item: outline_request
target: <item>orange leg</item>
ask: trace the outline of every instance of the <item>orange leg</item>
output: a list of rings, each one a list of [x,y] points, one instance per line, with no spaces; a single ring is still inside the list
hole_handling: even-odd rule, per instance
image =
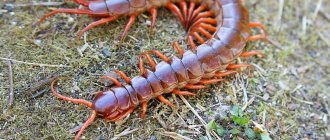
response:
[[[253,23],[249,23],[249,27],[252,28],[259,27],[262,31],[262,33],[257,35],[251,36],[247,39],[250,41],[254,41],[267,38],[267,32],[263,24],[259,22],[251,22]]]
[[[114,16],[112,17],[103,18],[97,21],[93,22],[83,29],[84,30],[79,31],[77,38],[80,38],[83,34],[85,32],[95,27],[100,25],[105,24],[112,21],[117,19],[119,17]]]
[[[156,67],[156,62],[152,60],[151,56],[148,54],[144,52],[140,54],[139,59],[139,65],[140,73],[141,75],[145,75],[145,70],[144,66],[143,57],[146,57],[147,60],[151,66],[152,70],[154,71]]]
[[[130,107],[128,111],[127,109],[127,111],[120,114],[114,118],[109,120],[110,121],[114,122],[120,120],[124,118],[133,112],[134,108],[135,107],[131,107],[131,109]]]
[[[173,108],[177,107],[171,102],[172,101],[167,100],[164,96],[160,95],[156,97],[159,98],[157,99],[164,103],[172,107]]]
[[[192,24],[190,28],[192,29],[196,27],[197,26],[202,23],[206,23],[214,25],[218,24],[217,23],[216,19],[212,18],[201,18],[199,19],[195,22]]]
[[[222,79],[203,79],[198,83],[203,84],[213,84],[221,81],[225,81]]]
[[[233,71],[232,70],[228,71],[222,72],[217,72],[215,75],[215,77],[222,77],[226,76],[237,73],[237,71]]]
[[[184,51],[179,45],[177,42],[173,42],[172,46],[176,49],[179,55],[179,58],[182,58],[184,53]]]
[[[173,94],[182,95],[192,96],[196,96],[196,94],[186,91],[181,91],[177,89],[176,89],[172,91]]]
[[[88,120],[87,120],[76,135],[75,138],[75,140],[79,140],[79,138],[84,130],[93,122],[96,117],[97,113],[94,109],[91,116]]]
[[[120,76],[120,77],[124,79],[127,84],[131,84],[131,80],[124,72],[117,70],[114,71]]]
[[[227,67],[227,69],[235,69],[245,67],[252,67],[252,65],[248,64],[229,64]]]
[[[147,52],[152,53],[156,55],[161,59],[166,62],[169,62],[170,60],[170,59],[159,51],[155,50],[150,50]]]
[[[149,30],[150,33],[154,32],[153,31],[153,29],[155,25],[157,15],[157,11],[155,7],[151,7],[153,8],[150,8],[149,12],[150,12],[152,17],[151,24]]]
[[[122,85],[117,79],[107,76],[101,76],[100,79],[105,79],[111,81],[117,86],[122,86]]]
[[[145,116],[147,109],[147,103],[145,100],[142,104],[142,109],[141,118],[144,119],[145,117]]]
[[[121,40],[119,41],[121,42],[126,38],[127,34],[128,31],[135,21],[137,17],[139,14],[134,14],[132,15],[131,15],[127,24],[121,36]]]
[[[170,3],[167,4],[167,8],[171,10],[179,19],[183,27],[185,25],[184,22],[185,24],[183,16],[181,13],[179,8],[174,4],[170,2]]]
[[[199,24],[199,26],[203,28],[212,32],[216,32],[217,28],[209,24],[203,23]]]
[[[192,34],[197,40],[200,44],[202,44],[206,41],[196,32],[193,32]]]
[[[197,31],[202,34],[208,39],[210,39],[212,36],[212,34],[211,34],[207,31],[201,27],[197,27],[196,30]]]
[[[197,85],[187,84],[185,87],[185,88],[190,89],[195,89],[193,90],[199,89],[203,89],[207,87],[203,85]]]
[[[263,57],[266,55],[264,54],[263,53],[259,51],[254,50],[252,51],[246,52],[242,52],[240,55],[240,57],[247,57],[256,56]]]
[[[190,46],[191,50],[195,51],[197,47],[196,48],[196,44],[195,44],[191,35],[190,35],[187,37],[188,41],[188,42]]]
[[[204,10],[205,10],[207,6],[205,5],[201,5],[195,10],[194,11],[190,19],[188,20],[191,21],[200,13]]]
[[[187,29],[187,25],[188,23],[187,18],[188,14],[187,11],[188,13],[187,9],[188,11],[187,7],[187,3],[184,1],[180,0],[179,3],[181,10],[182,8],[183,18],[185,22],[184,25],[183,25],[185,29]]]
[[[87,7],[89,6],[89,1],[81,0],[73,0],[74,2],[80,5],[84,5],[82,6]]]
[[[192,23],[196,22],[198,19],[203,18],[214,16],[213,12],[209,11],[204,12],[198,13],[198,15],[193,19]]]
[[[108,13],[104,13],[98,14],[94,13],[90,10],[84,9],[67,9],[62,8],[54,10],[53,11],[45,15],[41,18],[40,19],[38,22],[39,23],[43,22],[45,19],[56,14],[61,13],[76,14],[83,14],[95,16],[101,16],[99,17],[109,16],[109,14]]]
[[[192,16],[194,11],[194,9],[196,5],[194,2],[191,2],[189,6],[188,15],[187,21],[191,21]],[[188,26],[188,25],[187,24],[187,26]]]

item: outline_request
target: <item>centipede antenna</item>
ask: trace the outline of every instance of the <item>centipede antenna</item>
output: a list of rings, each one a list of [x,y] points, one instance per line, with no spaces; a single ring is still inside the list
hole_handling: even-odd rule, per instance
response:
[[[92,102],[82,99],[76,99],[64,96],[60,94],[56,91],[54,87],[55,83],[59,82],[58,81],[58,80],[63,79],[69,79],[67,78],[58,78],[54,80],[51,84],[51,90],[53,94],[57,97],[61,99],[75,103],[80,104],[86,105],[87,107],[92,108]]]

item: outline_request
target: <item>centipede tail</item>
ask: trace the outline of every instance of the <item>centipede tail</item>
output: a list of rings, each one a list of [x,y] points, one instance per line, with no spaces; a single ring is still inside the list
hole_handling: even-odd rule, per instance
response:
[[[249,18],[249,13],[240,0],[192,0],[188,1],[182,0],[98,0],[93,1],[74,0],[78,4],[83,6],[87,9],[61,9],[55,10],[41,18],[40,23],[48,17],[59,13],[84,14],[101,17],[101,19],[92,23],[79,32],[79,36],[88,30],[105,23],[113,21],[121,17],[126,16],[131,17],[122,34],[121,40],[125,38],[129,29],[141,12],[148,11],[151,13],[151,20],[150,33],[156,23],[157,9],[162,6],[166,7],[177,16],[182,26],[187,32],[187,42],[191,50],[184,51],[177,42],[173,42],[172,46],[177,52],[176,56],[169,57],[156,50],[152,50],[144,52],[138,57],[138,66],[141,74],[130,79],[123,71],[114,71],[126,82],[122,83],[117,79],[106,76],[99,77],[113,82],[114,86],[104,91],[97,92],[96,96],[92,102],[80,99],[74,99],[60,95],[54,88],[55,80],[51,85],[51,89],[55,96],[61,99],[85,105],[93,110],[92,116],[87,120],[74,139],[78,139],[86,127],[91,124],[97,115],[101,116],[108,121],[118,121],[128,116],[137,106],[141,105],[142,109],[141,114],[141,118],[145,118],[148,101],[155,98],[164,103],[172,107],[177,107],[162,95],[164,94],[171,93],[179,95],[194,96],[196,95],[186,90],[207,88],[207,85],[223,81],[224,77],[237,73],[239,68],[244,67],[250,67],[253,65],[247,64],[234,64],[236,58],[243,57],[248,57],[256,55],[264,55],[258,51],[243,52],[244,48],[248,41],[254,41],[267,38],[265,27],[260,23],[250,23]],[[263,33],[256,35],[251,35],[251,28],[260,28]],[[161,61],[157,64],[152,57],[157,56]]]

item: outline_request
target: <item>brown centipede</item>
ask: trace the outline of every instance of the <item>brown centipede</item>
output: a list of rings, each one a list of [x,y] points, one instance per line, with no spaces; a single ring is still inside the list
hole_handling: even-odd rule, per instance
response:
[[[102,18],[92,23],[78,33],[80,34],[94,27],[114,20],[124,16],[131,16],[122,35],[122,40],[126,35],[128,30],[139,14],[145,11],[149,11],[152,16],[152,22],[150,30],[154,27],[158,7],[165,6],[177,15],[182,25],[188,31],[187,40],[191,50],[185,51],[175,42],[172,44],[179,54],[177,56],[167,57],[159,51],[153,50],[142,53],[139,58],[139,63],[140,75],[130,78],[122,71],[115,71],[126,83],[120,83],[117,79],[103,75],[101,78],[114,82],[115,86],[105,91],[98,92],[95,98],[92,102],[81,99],[74,99],[61,95],[53,88],[58,79],[52,82],[51,89],[55,96],[61,99],[85,105],[92,109],[92,114],[74,138],[78,139],[86,127],[92,123],[97,115],[103,116],[106,120],[113,121],[117,121],[122,119],[132,113],[135,107],[141,104],[142,108],[141,118],[144,118],[147,108],[147,102],[152,99],[156,98],[168,105],[175,106],[161,94],[170,93],[181,95],[196,95],[182,89],[198,89],[205,88],[205,85],[222,81],[222,77],[229,75],[236,72],[234,69],[242,67],[249,66],[248,64],[233,64],[234,60],[239,57],[246,57],[261,54],[257,51],[243,52],[247,42],[266,38],[266,31],[262,24],[258,23],[250,23],[249,18],[249,13],[240,0],[192,0],[188,1],[178,0],[98,0],[94,1],[74,0],[77,3],[87,8],[85,9],[57,9],[41,18],[40,22],[48,17],[58,13],[85,14]],[[262,29],[264,33],[257,35],[251,35],[251,28],[258,27]],[[150,54],[158,56],[162,61],[157,64],[152,58]],[[144,68],[144,58],[150,64],[151,70]]]

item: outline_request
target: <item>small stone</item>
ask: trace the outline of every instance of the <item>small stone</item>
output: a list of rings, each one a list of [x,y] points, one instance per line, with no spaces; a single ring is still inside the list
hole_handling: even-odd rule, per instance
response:
[[[151,135],[150,140],[157,140],[156,136],[152,136]]]
[[[67,20],[68,24],[73,24],[74,22],[74,18],[70,17],[68,17],[68,22]]]
[[[4,12],[0,11],[0,18],[3,17],[3,13]]]
[[[9,15],[14,16],[15,14],[15,12],[9,12]]]
[[[102,54],[106,57],[110,57],[111,55],[111,54],[108,48],[103,48],[102,50]]]
[[[14,8],[14,5],[9,3],[5,4],[4,3],[3,9],[8,10],[10,12],[12,12]]]
[[[43,22],[40,26],[40,29],[43,30],[44,30],[50,27],[50,22],[48,21]]]
[[[34,40],[34,44],[38,46],[39,47],[41,47],[42,43],[43,42],[39,39],[35,39],[37,40]]]

